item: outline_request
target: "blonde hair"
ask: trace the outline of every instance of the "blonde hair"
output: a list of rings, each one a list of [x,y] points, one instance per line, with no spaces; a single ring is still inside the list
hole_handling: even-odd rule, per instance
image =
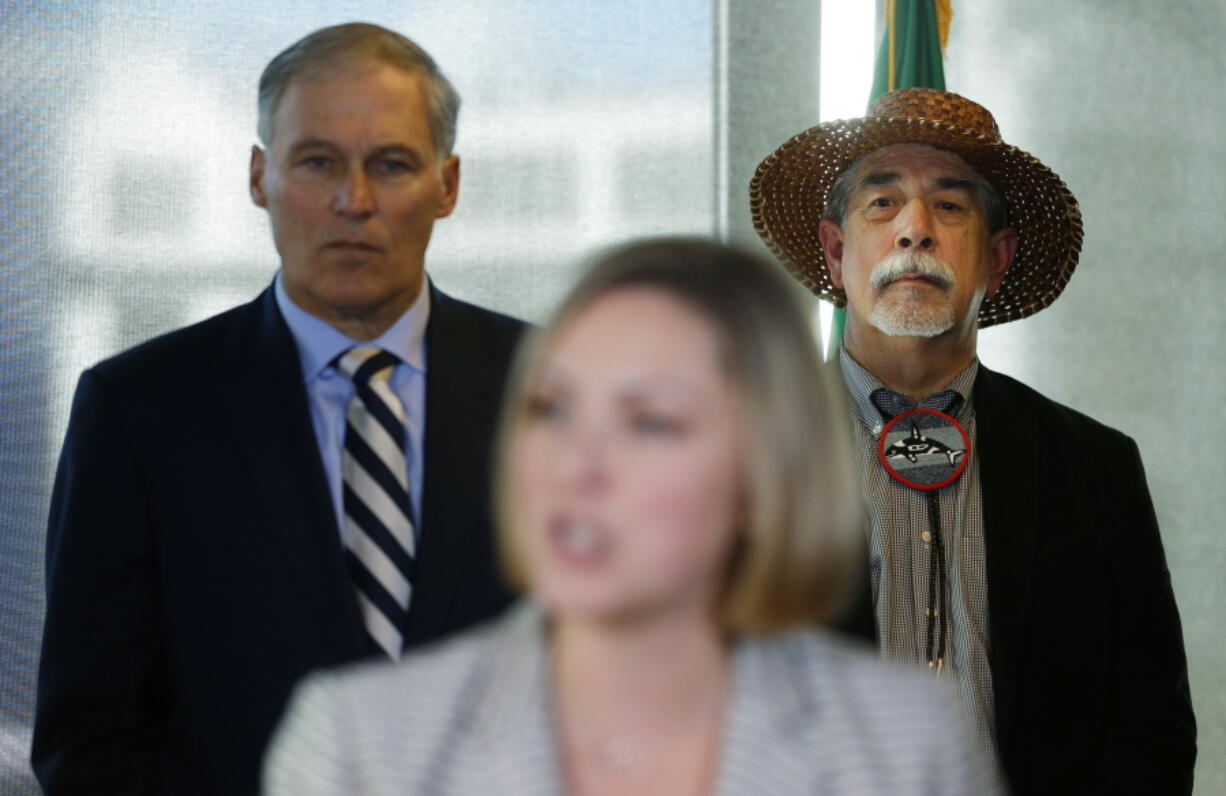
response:
[[[512,371],[497,442],[495,500],[504,570],[512,584],[523,589],[526,577],[517,555],[509,479],[511,445],[525,413],[526,389],[543,351],[558,329],[602,296],[628,288],[657,289],[691,307],[709,321],[719,340],[724,369],[741,398],[745,457],[742,476],[747,508],[739,544],[732,554],[716,617],[725,631],[736,634],[764,633],[813,622],[827,621],[843,607],[849,589],[861,573],[863,546],[859,491],[851,468],[850,431],[841,388],[823,365],[799,298],[777,268],[734,248],[704,240],[672,238],[628,244],[599,257],[565,299],[549,324],[522,347]]]

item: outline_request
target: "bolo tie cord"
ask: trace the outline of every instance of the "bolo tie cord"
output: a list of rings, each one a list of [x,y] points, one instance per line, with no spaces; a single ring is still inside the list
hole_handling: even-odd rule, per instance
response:
[[[931,537],[927,616],[927,652],[928,666],[940,672],[943,667],[947,641],[948,613],[947,565],[940,516],[938,490],[926,491]]]
[[[912,488],[925,491],[928,513],[929,572],[926,617],[926,650],[928,667],[939,673],[943,669],[948,643],[949,620],[948,616],[949,574],[939,501],[939,490],[958,478],[965,467],[970,449],[970,438],[954,417],[964,404],[964,397],[953,389],[925,396],[917,406],[906,396],[881,386],[871,392],[870,399],[888,425],[879,431],[877,456],[892,477]],[[916,483],[906,478],[890,465],[885,448],[886,437],[892,427],[905,417],[913,417],[910,437],[906,438],[906,443],[915,443],[923,454],[933,453],[932,446],[918,428],[932,428],[932,416],[936,416],[957,430],[965,443],[960,467],[955,466],[954,451],[944,444],[935,450],[949,456],[950,465],[955,468],[948,478]],[[915,464],[915,448],[907,444],[904,450],[894,455],[905,456]],[[921,414],[930,422],[917,424],[913,418]]]

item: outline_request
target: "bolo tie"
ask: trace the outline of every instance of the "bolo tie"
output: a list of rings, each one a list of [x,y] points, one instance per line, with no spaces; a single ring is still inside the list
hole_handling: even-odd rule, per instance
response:
[[[929,394],[916,404],[904,395],[885,388],[877,388],[869,397],[886,422],[878,437],[877,452],[879,461],[891,477],[911,489],[923,492],[926,498],[928,520],[929,564],[926,621],[926,654],[928,667],[939,673],[943,668],[947,647],[948,625],[948,567],[939,500],[939,490],[955,482],[965,470],[970,458],[971,446],[969,435],[955,417],[964,403],[963,396],[952,390]]]

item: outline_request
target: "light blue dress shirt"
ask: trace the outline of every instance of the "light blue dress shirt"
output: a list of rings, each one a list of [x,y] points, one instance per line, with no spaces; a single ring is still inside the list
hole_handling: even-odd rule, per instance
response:
[[[329,324],[297,306],[286,293],[279,272],[274,281],[275,300],[296,343],[314,431],[335,512],[338,531],[346,544],[342,497],[342,459],[347,407],[354,393],[353,382],[331,364],[342,353],[355,346],[376,346],[397,355],[402,361],[393,370],[388,383],[403,404],[407,419],[406,450],[413,526],[420,541],[420,513],[425,416],[425,392],[426,360],[424,337],[430,309],[428,277],[417,299],[382,335],[370,342],[353,340]]]

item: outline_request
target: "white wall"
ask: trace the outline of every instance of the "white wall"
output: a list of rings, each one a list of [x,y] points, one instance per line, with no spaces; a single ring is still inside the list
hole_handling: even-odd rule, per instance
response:
[[[1039,157],[1063,177],[1082,205],[1086,235],[1081,262],[1064,295],[1050,308],[1030,319],[987,330],[981,335],[982,360],[1135,437],[1142,451],[1165,542],[1188,648],[1193,700],[1199,722],[1198,794],[1226,794],[1226,531],[1226,457],[1223,453],[1226,379],[1222,346],[1226,339],[1226,254],[1220,217],[1226,205],[1226,49],[1226,7],[1218,0],[1155,3],[1142,0],[967,0],[956,3],[946,65],[947,87],[986,105],[996,116],[1005,140]]]

